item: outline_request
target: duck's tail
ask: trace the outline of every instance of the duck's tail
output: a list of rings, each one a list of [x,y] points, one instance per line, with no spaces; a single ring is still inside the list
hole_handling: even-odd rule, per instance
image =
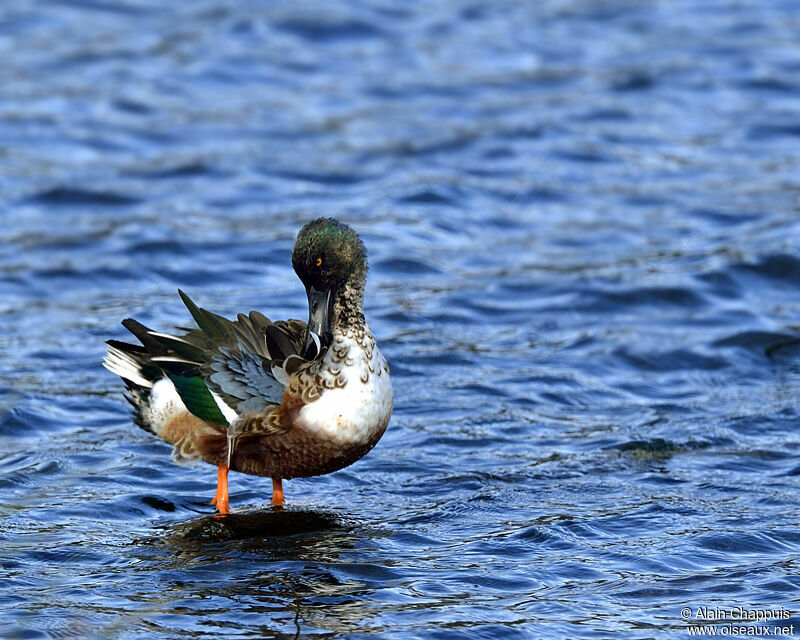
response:
[[[185,458],[219,458],[224,456],[225,428],[208,424],[190,413],[169,376],[159,362],[153,360],[167,357],[168,349],[152,336],[149,329],[133,319],[125,319],[122,324],[141,341],[143,345],[135,345],[115,340],[107,341],[108,347],[103,363],[104,367],[122,378],[127,388],[126,398],[133,408],[133,420],[139,426],[174,446],[173,454],[177,460]]]
[[[123,378],[129,388],[136,387],[143,389],[151,389],[155,382],[164,374],[159,370],[150,371],[149,356],[144,348],[114,340],[107,341],[108,347],[103,363],[105,368]]]
[[[156,418],[153,412],[160,414],[177,412],[185,409],[161,367],[152,361],[153,349],[159,347],[148,334],[148,328],[132,319],[126,319],[122,324],[146,345],[135,345],[115,340],[107,341],[108,347],[103,363],[104,367],[122,378],[127,388],[126,398],[133,408],[133,418],[136,424],[157,435],[164,419],[169,416],[160,415]],[[169,398],[161,397],[166,395],[175,396]]]
[[[114,340],[108,340],[108,348],[102,364],[105,368],[122,378],[127,388],[126,398],[133,408],[133,419],[136,424],[149,431],[153,431],[153,425],[145,418],[145,413],[150,404],[153,387],[163,376],[163,372],[151,364],[146,350],[138,346]]]

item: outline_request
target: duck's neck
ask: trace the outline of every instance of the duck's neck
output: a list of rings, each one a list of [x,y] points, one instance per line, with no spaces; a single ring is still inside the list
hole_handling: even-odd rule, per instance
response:
[[[330,325],[333,335],[342,335],[356,331],[364,331],[366,324],[363,309],[364,288],[362,283],[347,281],[337,290],[333,305]]]

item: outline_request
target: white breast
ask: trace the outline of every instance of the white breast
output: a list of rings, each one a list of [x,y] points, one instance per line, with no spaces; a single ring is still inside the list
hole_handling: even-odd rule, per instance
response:
[[[343,387],[325,390],[317,400],[304,406],[299,412],[298,425],[319,437],[343,444],[355,444],[368,441],[376,432],[385,428],[393,407],[393,396],[388,366],[371,337],[367,344],[373,348],[365,350],[359,342],[351,337],[336,336],[334,343],[322,363],[322,369],[330,368],[340,371],[346,382]],[[343,361],[337,361],[335,352],[342,353],[346,350],[347,355]]]

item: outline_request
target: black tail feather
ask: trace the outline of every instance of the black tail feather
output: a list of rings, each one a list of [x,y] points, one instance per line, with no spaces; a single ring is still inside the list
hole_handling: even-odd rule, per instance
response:
[[[161,356],[166,355],[167,349],[157,341],[154,337],[150,335],[150,329],[132,318],[127,318],[122,321],[122,325],[132,333],[141,342],[144,347],[144,351],[152,356]]]

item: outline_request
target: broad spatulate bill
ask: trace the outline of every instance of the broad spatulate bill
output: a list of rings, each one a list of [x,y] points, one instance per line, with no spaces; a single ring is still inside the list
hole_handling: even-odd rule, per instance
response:
[[[184,292],[178,291],[197,327],[170,332],[153,331],[130,317],[122,323],[142,344],[110,340],[103,365],[124,380],[135,423],[172,445],[175,459],[198,458],[219,468],[217,491],[213,502],[220,513],[230,513],[227,480],[229,470],[272,478],[272,504],[279,506],[284,502],[282,479],[328,474],[356,462],[377,443],[388,425],[394,401],[389,370],[364,317],[363,302],[367,271],[366,249],[355,231],[332,218],[320,218],[307,223],[297,235],[291,262],[305,288],[309,304],[308,322],[297,320],[272,321],[255,310],[232,321],[195,305]]]

